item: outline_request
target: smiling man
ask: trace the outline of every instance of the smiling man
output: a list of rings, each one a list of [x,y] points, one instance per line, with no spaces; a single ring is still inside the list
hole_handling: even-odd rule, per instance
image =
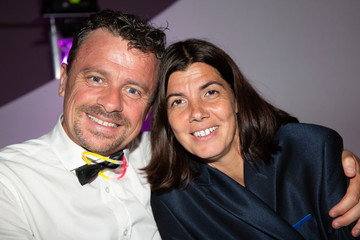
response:
[[[149,143],[131,148],[130,143],[137,139],[150,108],[155,90],[158,65],[165,47],[165,35],[162,30],[153,27],[135,16],[107,10],[93,15],[82,30],[74,38],[67,65],[62,63],[59,95],[64,97],[63,112],[52,131],[39,138],[4,148],[0,153],[0,239],[7,239],[137,239],[160,239],[150,206],[150,190],[145,178],[139,172],[146,164],[150,152]]]
[[[145,53],[135,48],[129,48],[129,41],[117,36],[107,30],[100,28],[89,34],[88,38],[78,50],[76,59],[69,70],[66,64],[62,64],[59,95],[64,97],[64,120],[62,124],[69,137],[76,143],[89,150],[106,156],[126,147],[128,143],[138,135],[148,112],[150,101],[155,89],[157,66],[157,59],[154,53]]]

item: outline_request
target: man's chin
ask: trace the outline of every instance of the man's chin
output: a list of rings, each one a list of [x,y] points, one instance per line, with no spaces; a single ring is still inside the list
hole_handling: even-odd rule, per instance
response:
[[[119,146],[118,144],[114,144],[114,141],[91,141],[93,142],[89,142],[85,143],[83,147],[89,151],[105,156],[111,155],[113,153],[119,150]]]

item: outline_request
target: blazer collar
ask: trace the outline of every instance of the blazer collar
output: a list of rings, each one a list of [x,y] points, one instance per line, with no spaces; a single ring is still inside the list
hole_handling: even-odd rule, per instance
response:
[[[303,237],[288,223],[278,216],[277,216],[272,207],[268,203],[274,202],[273,200],[267,201],[263,201],[264,198],[271,193],[259,194],[262,192],[252,193],[249,189],[245,188],[229,177],[221,172],[205,164],[198,163],[200,174],[193,182],[208,196],[209,201],[212,201],[220,207],[257,229],[276,239],[303,239]],[[248,180],[261,182],[255,184],[251,184],[251,188],[260,188],[262,190],[272,184],[267,182],[266,177],[267,176],[260,173]],[[257,169],[251,168],[251,172]],[[248,174],[254,174],[247,170]],[[266,183],[266,185],[262,185],[262,183]]]
[[[276,189],[276,178],[275,176],[276,172],[272,163],[266,164],[261,160],[258,160],[256,166],[251,162],[244,162],[244,174],[245,184],[246,188],[254,194],[259,198],[271,208],[277,210],[275,195]]]

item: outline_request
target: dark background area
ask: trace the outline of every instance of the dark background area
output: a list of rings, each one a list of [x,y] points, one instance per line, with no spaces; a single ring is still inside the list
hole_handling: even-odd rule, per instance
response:
[[[42,14],[44,0],[28,0],[6,1],[4,0],[0,2],[0,50],[1,54],[0,63],[0,72],[2,79],[2,93],[0,97],[0,107],[13,100],[29,92],[54,79],[54,75],[52,63],[52,56],[49,33],[50,29],[50,19]],[[123,12],[135,14],[145,19],[151,19],[177,0],[155,0],[151,1],[143,0],[97,0],[97,6],[99,10],[109,9],[120,10]],[[56,23],[60,26],[65,20],[57,17]],[[78,23],[78,20],[69,20]]]

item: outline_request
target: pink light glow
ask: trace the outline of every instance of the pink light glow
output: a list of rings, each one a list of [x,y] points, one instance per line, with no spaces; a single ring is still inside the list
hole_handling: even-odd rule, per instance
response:
[[[64,39],[58,40],[58,44],[60,52],[61,62],[62,63],[67,63],[67,59],[69,51],[72,45],[72,38],[66,38],[68,39]]]

